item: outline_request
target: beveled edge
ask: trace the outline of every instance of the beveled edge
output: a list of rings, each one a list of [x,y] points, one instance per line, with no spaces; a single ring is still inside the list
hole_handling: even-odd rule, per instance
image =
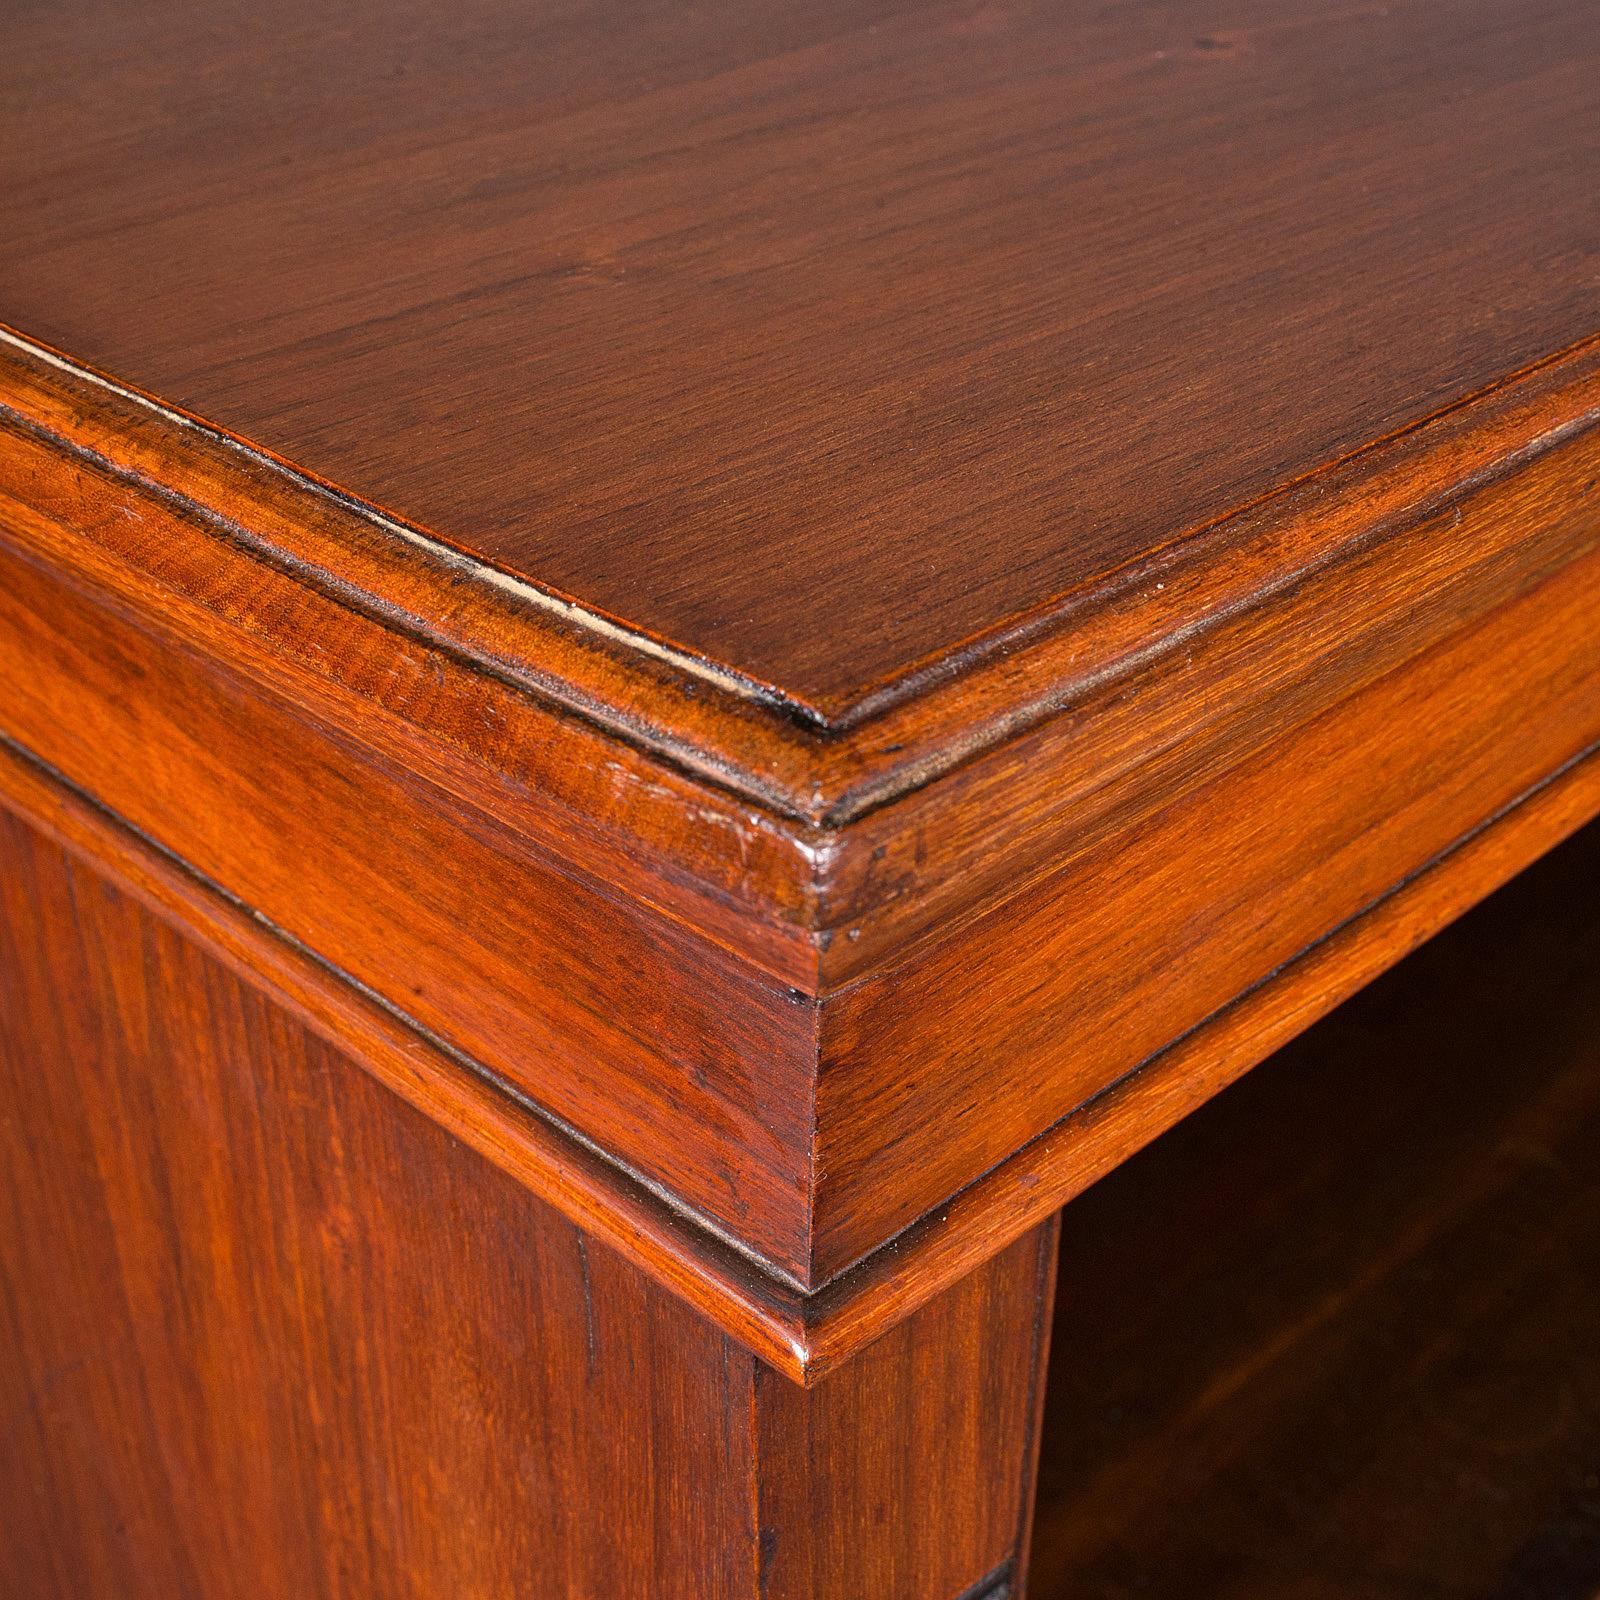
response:
[[[1477,826],[1304,950],[1014,1152],[943,1204],[926,1214],[808,1297],[806,1317],[811,1360],[826,1368],[901,1319],[1085,1190],[1279,1049],[1587,823],[1600,817],[1600,746],[1597,742]]]
[[[108,473],[154,493],[227,534],[250,559],[271,565],[385,623],[398,634],[452,655],[649,753],[660,762],[784,816],[804,819],[808,712],[776,689],[632,629],[457,549],[441,538],[292,465],[262,448],[0,324],[0,417]]]
[[[273,1000],[429,1118],[690,1303],[770,1364],[798,1381],[806,1381],[810,1362],[799,1295],[674,1207],[666,1198],[469,1056],[453,1048],[125,821],[8,737],[0,733],[0,804],[81,859]]]
[[[471,805],[536,791],[547,820],[560,809],[567,829],[598,823],[632,840],[654,886],[626,886],[791,985],[820,997],[899,954],[927,929],[995,902],[1059,847],[1050,808],[1027,806],[1029,791],[1105,782],[1107,774],[1072,720],[1197,650],[1240,615],[1272,606],[1302,581],[1600,423],[1600,336],[1568,349],[1179,543],[1105,587],[1030,623],[1032,635],[956,675],[931,676],[916,695],[853,730],[821,729],[757,686],[731,684],[557,603],[527,604],[527,586],[217,429],[0,326],[0,424],[139,496],[153,496],[197,537],[159,545],[111,517],[54,559],[95,565],[95,582],[161,592],[223,659],[342,725],[358,701],[393,747]],[[330,683],[339,668],[269,612],[242,620],[229,609],[255,572],[314,591],[391,636],[395,661],[421,654],[481,711],[446,730],[382,680]],[[1012,749],[1051,730],[1050,771],[1008,767]],[[980,771],[1013,798],[1003,807],[948,781]],[[510,800],[505,820],[527,826],[529,809]],[[558,742],[574,752],[564,763],[540,757]],[[619,780],[604,790],[584,777],[602,769]]]
[[[1596,421],[1600,332],[1527,365],[1205,524],[1181,530],[1157,550],[1083,588],[1061,594],[914,664],[843,708],[824,710],[754,677],[510,573],[246,440],[0,323],[0,413],[225,525],[254,559],[276,564],[427,645],[444,650],[598,727],[698,781],[829,839],[1069,706],[1113,677],[1139,672],[1238,609],[1262,603],[1329,559],[1403,496],[1420,504]]]

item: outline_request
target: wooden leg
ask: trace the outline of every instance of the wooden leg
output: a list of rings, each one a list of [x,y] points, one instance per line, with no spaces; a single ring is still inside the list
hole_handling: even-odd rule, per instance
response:
[[[448,1600],[938,1600],[1006,1593],[1016,1577],[1031,1483],[1055,1252],[1055,1223],[1039,1228],[809,1390],[778,1375],[408,1106],[202,951],[18,821],[0,813],[0,1573],[15,1600],[304,1600],[310,1596]]]

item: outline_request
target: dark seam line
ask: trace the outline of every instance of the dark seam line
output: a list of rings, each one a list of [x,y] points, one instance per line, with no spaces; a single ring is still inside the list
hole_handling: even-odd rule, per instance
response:
[[[88,462],[96,472],[153,499],[179,519],[235,546],[254,560],[351,613],[438,653],[466,670],[536,699],[560,714],[585,722],[700,784],[710,784],[747,804],[756,804],[787,819],[809,824],[813,820],[780,793],[711,760],[703,747],[672,739],[583,694],[565,679],[520,667],[512,668],[439,636],[413,613],[388,602],[371,591],[296,558],[232,520],[133,469],[122,467],[97,451],[66,439],[0,402],[0,423],[57,451]]]
[[[1382,434],[1275,483],[1258,494],[1181,531],[1081,587],[1062,591],[882,678],[829,719],[829,730],[844,732],[869,722],[915,696],[928,682],[963,675],[995,654],[1053,631],[1086,604],[1135,583],[1143,566],[1271,503],[1275,499],[1395,443],[1575,355],[1600,342],[1600,333],[1590,333],[1500,376]]]
[[[892,777],[863,783],[855,792],[842,794],[820,818],[818,826],[840,829],[916,793],[1102,691],[1137,674],[1234,621],[1283,598],[1295,595],[1306,583],[1436,519],[1468,495],[1490,487],[1600,423],[1600,407],[1556,426],[1540,437],[1387,517],[1364,527],[1339,544],[1277,574],[1250,593],[1188,623],[1180,623],[1102,667],[983,724],[969,739],[937,749],[909,769],[901,787],[894,787]]]
[[[485,1064],[434,1033],[363,982],[301,942],[290,933],[73,782],[70,778],[1,731],[0,748],[60,787],[181,874],[203,892],[218,899],[340,985],[345,986],[430,1047],[616,1174],[642,1201],[668,1214],[668,1224],[678,1231],[687,1229],[705,1236],[701,1247],[729,1250],[781,1295],[788,1293],[804,1299],[808,1292],[803,1284],[783,1268],[760,1256],[659,1184],[640,1173]]]
[[[840,816],[841,803],[817,816],[754,780],[752,774],[707,760],[704,749],[671,739],[574,690],[564,679],[542,680],[524,667],[513,673],[489,659],[437,638],[415,615],[295,559],[222,516],[84,446],[72,443],[0,404],[0,413],[56,447],[82,456],[110,474],[218,526],[243,547],[353,612],[369,616],[491,678],[549,700],[695,778],[813,827],[836,828],[906,797],[1040,720],[1052,717],[1102,680],[1076,686],[1063,698],[997,721],[970,747],[941,765],[936,755],[903,786],[887,788]],[[996,651],[1053,631],[1086,603],[1129,586],[1143,565],[1286,493],[1440,420],[1600,342],[1599,334],[1586,336],[1392,431],[1290,479],[1139,556],[1133,564],[1075,593],[1046,600],[1035,618],[1001,625],[908,670],[904,691],[862,710],[866,699],[831,719],[780,689],[680,645],[668,648],[746,686],[748,703],[764,706],[823,740],[835,740],[916,695],[924,682],[965,675]],[[298,490],[310,491],[378,525],[388,520],[438,548],[439,560],[456,559],[465,571],[495,572],[606,621],[623,636],[617,643],[629,649],[627,634],[665,645],[645,632],[490,562],[208,423],[52,351],[48,352],[84,381],[108,386],[122,397],[196,430],[226,450],[266,468]],[[1432,497],[1445,503],[1466,488],[1495,477],[1506,463],[1497,462]],[[1181,627],[1157,642],[1155,659],[1194,635]],[[1556,429],[1540,444],[1555,443],[1594,419],[1588,415]],[[16,337],[31,351],[46,349],[19,332]],[[1252,595],[1224,615],[1233,616],[1256,602]],[[1524,449],[1506,459],[1515,463],[1529,453]]]

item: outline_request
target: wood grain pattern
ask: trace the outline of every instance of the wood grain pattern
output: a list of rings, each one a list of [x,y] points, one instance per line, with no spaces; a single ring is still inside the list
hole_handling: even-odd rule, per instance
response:
[[[737,1454],[749,1384],[691,1313],[551,1215],[167,931],[5,818],[0,1030],[4,1083],[4,1406],[9,1436],[0,1471],[0,1561],[10,1590],[31,1600],[131,1596],[510,1595],[539,1575],[556,1595],[741,1593],[737,1460],[726,1479],[705,1473],[703,1429]],[[634,1536],[594,1538],[595,1517]]]
[[[728,1596],[735,1600],[991,1600],[1022,1586],[1055,1209],[1600,810],[1600,340],[1594,314],[1600,39],[1576,0],[1054,7],[1039,0],[856,0],[628,10],[597,0],[356,8],[88,4],[10,17],[0,99],[0,779],[3,924],[0,1295],[19,1361],[0,1373],[0,1410],[41,1470],[0,1463],[0,1559],[45,1600],[90,1594]]]
[[[386,1004],[268,925],[219,886],[211,884],[4,739],[0,739],[0,804],[164,920],[181,929],[236,975],[245,979],[453,1136],[698,1309],[733,1337],[799,1382],[813,1381],[830,1362],[864,1342],[858,1335],[823,1352],[808,1337],[804,1298],[661,1200],[659,1193],[626,1178],[615,1164],[511,1094],[475,1064],[426,1035]]]
[[[11,816],[0,815],[0,1324],[8,1358],[0,1366],[0,1574],[18,1600],[203,1600],[452,1595],[497,1600],[533,1593],[587,1600],[634,1594],[701,1600],[916,1600],[955,1595],[1013,1567],[1032,1462],[1031,1427],[1057,1232],[1048,1224],[887,1337],[840,1382],[799,1389],[400,1100],[194,946]]]
[[[186,15],[123,11],[81,53],[95,107],[127,113],[119,138],[83,143],[86,98],[52,91],[55,56],[8,101],[23,215],[0,306],[67,350],[0,332],[0,719],[30,816],[66,817],[102,860],[283,984],[342,1041],[373,1040],[373,1070],[793,1375],[813,1379],[960,1276],[1324,1007],[1595,808],[1591,754],[1600,738],[1600,341],[1587,319],[1594,78],[1575,6],[1252,10],[1181,41],[1188,11],[840,7],[612,29],[594,5],[502,24],[473,1],[442,19],[404,9],[323,57],[329,24],[292,9],[273,32],[226,6],[195,34],[189,63],[264,73],[221,98],[189,71],[199,142],[175,147],[147,95],[170,70],[150,53]],[[635,272],[552,271],[549,251],[627,214]],[[864,114],[871,138],[839,141],[841,84],[882,85],[891,63],[928,76]],[[808,150],[810,178],[779,205],[767,159]],[[442,173],[456,157],[487,162],[457,204]],[[426,41],[411,99],[382,71]],[[1208,193],[1181,178],[1199,153],[1227,151]],[[319,231],[335,193],[346,237],[333,260]],[[1152,201],[1096,210],[1104,182]],[[29,15],[36,43],[79,24]]]
[[[1600,1338],[1600,1143],[1600,832],[1591,827],[1067,1210],[1035,1557],[1035,1600],[1232,1600],[1300,1594],[1326,1600],[1576,1599],[1600,1586],[1600,1380],[1594,1357]]]
[[[855,1346],[985,1259],[997,1243],[1025,1230],[1085,1190],[1473,906],[1491,886],[1503,884],[1600,812],[1600,754],[1591,754],[1565,770],[1297,958],[1285,970],[1248,992],[1002,1163],[811,1299],[812,1350],[819,1356]]]
[[[769,1561],[761,1600],[806,1600],[819,1595],[893,1595],[915,1600],[930,1594],[1017,1594],[1036,1465],[1036,1406],[1044,1382],[1059,1233],[1053,1218],[995,1257],[992,1268],[963,1280],[940,1300],[933,1315],[907,1322],[811,1390],[800,1388],[780,1375],[757,1368],[757,1447],[763,1466],[759,1504]]]
[[[1550,573],[1530,535],[1524,592],[1308,721],[1226,767],[1213,749],[1181,752],[1150,816],[1111,784],[1080,812],[1081,831],[1065,864],[1024,893],[831,996],[822,1023],[818,1162],[834,1179],[820,1191],[813,1219],[814,1256],[823,1275],[848,1264],[1055,1122],[1062,1106],[1082,1106],[1239,994],[1254,987],[1545,778],[1600,744],[1600,551]],[[1530,533],[1525,501],[1488,509],[1510,540]],[[1579,508],[1576,529],[1591,544],[1600,531],[1593,508]],[[1314,585],[1304,597],[1313,616],[1322,595]],[[1360,644],[1347,638],[1347,667]]]
[[[789,1378],[810,1384],[853,1356],[1031,1228],[1424,940],[1600,811],[1600,754],[1575,762],[1291,963],[1017,1153],[818,1293],[800,1293],[783,1285],[620,1173],[614,1165],[503,1092],[494,1080],[336,973],[67,784],[0,739],[0,804],[24,817],[168,920],[203,939],[210,950],[443,1127],[691,1303]]]
[[[806,1269],[815,1018],[811,1008],[732,953],[616,894],[577,864],[497,826],[394,767],[354,760],[346,742],[216,666],[130,627],[39,569],[0,552],[0,659],[13,677],[3,716],[10,735],[267,919],[563,1122],[579,1126],[615,1159],[793,1275]]]
[[[1409,3],[1110,6],[881,0],[641,11],[592,2],[511,13],[491,0],[354,13],[341,25],[304,0],[264,16],[241,4],[128,7],[99,3],[21,13],[5,68],[0,313],[16,325],[217,421],[539,583],[770,684],[824,716],[927,661],[1593,332],[1597,45],[1587,7],[1568,0],[1496,0],[1468,8]]]
[[[136,826],[756,1258],[783,1288],[821,1289],[1358,913],[1600,741],[1597,641],[1596,358],[1585,352],[1532,376],[1435,431],[1399,464],[1363,463],[1327,510],[1323,488],[1235,531],[1234,555],[1264,540],[1252,605],[1205,595],[1212,614],[1176,647],[1082,684],[1078,700],[888,803],[825,830],[667,770],[621,735],[556,711],[533,680],[512,686],[440,639],[394,638],[374,592],[354,615],[347,590],[241,550],[219,512],[174,501],[149,474],[177,469],[169,421],[115,396],[76,423],[67,408],[96,392],[37,361],[26,371],[28,416],[0,438],[9,599],[0,610],[0,647],[18,685],[3,713],[10,735]],[[273,537],[308,547],[225,446],[183,446],[229,514],[273,518]],[[1113,609],[1093,621],[1109,651],[1128,625]],[[1170,569],[1193,609],[1199,579]],[[1397,752],[1394,727],[1419,730]]]

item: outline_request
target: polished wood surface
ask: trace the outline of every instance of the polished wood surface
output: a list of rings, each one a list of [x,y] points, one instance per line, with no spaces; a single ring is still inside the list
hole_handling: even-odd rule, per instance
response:
[[[1430,591],[1407,606],[1403,623],[1370,633],[1341,627],[1350,596],[1372,607],[1394,558],[1356,565],[1337,582],[1310,580],[1263,637],[1216,640],[1219,651],[1293,641],[1297,652],[1338,651],[1316,676],[1319,703],[1338,682],[1348,693],[1301,722],[1282,681],[1261,680],[1252,708],[1159,751],[1141,736],[1135,777],[1086,783],[1048,868],[1002,903],[940,929],[825,998],[818,1097],[820,1185],[813,1222],[815,1255],[825,1273],[847,1266],[1056,1124],[1062,1108],[1083,1106],[1351,921],[1600,743],[1600,515],[1574,478],[1558,488],[1533,471],[1412,531],[1411,554],[1438,562]],[[1566,463],[1587,485],[1600,480],[1600,447]],[[1472,551],[1469,570],[1446,574],[1444,552]],[[1264,711],[1277,737],[1260,743]],[[951,777],[956,791],[975,779],[970,772]]]
[[[15,674],[5,710],[11,736],[354,979],[392,999],[427,1032],[445,1038],[554,1116],[585,1127],[588,1135],[721,1228],[756,1242],[782,1269],[803,1271],[813,1017],[777,983],[664,914],[618,898],[588,870],[461,807],[396,767],[352,763],[347,743],[194,656],[140,631],[38,568],[0,551],[0,657]]]
[[[1438,4],[1051,5],[852,0],[645,10],[595,2],[517,10],[490,0],[328,11],[319,5],[27,6],[10,21],[0,146],[0,317],[587,606],[774,687],[811,714],[831,717],[956,646],[1055,605],[1137,558],[1593,334],[1600,49],[1588,6],[1568,0]]]
[[[1057,1236],[1048,1223],[909,1320],[833,1381],[804,1390],[772,1370],[380,1085],[357,1065],[29,826],[0,813],[0,1403],[0,1589],[19,1600],[256,1600],[662,1596],[664,1600],[915,1600],[1002,1589],[1015,1568],[1035,1449],[1034,1417]]]
[[[0,639],[16,687],[1,708],[6,734],[75,785],[496,1083],[695,1225],[750,1257],[766,1283],[738,1300],[732,1328],[759,1302],[790,1328],[779,1362],[809,1373],[949,1282],[921,1263],[976,1261],[1040,1218],[1131,1139],[1076,1114],[1237,1007],[1264,982],[1302,988],[1298,966],[1355,921],[1391,928],[1390,960],[1410,937],[1387,901],[1490,827],[1511,830],[1552,783],[1565,794],[1545,845],[1592,812],[1600,717],[1594,355],[1569,356],[1323,485],[1231,530],[1228,548],[1190,552],[1173,604],[1212,607],[1203,625],[1135,649],[1144,608],[1110,607],[1085,624],[1098,649],[1133,650],[1061,709],[873,809],[826,829],[757,805],[555,699],[548,672],[571,666],[565,695],[599,682],[675,718],[694,697],[634,671],[644,658],[483,605],[483,575],[432,568],[399,536],[76,369],[12,345],[4,361],[19,412],[0,436],[0,557],[10,573]],[[1123,1109],[1183,1106],[1271,1048],[1249,1039],[1227,1068],[1180,1050],[1190,1082],[1120,1099]],[[676,736],[779,738],[770,710],[707,700]],[[1070,642],[1063,634],[1007,668],[1014,690]],[[827,742],[802,734],[784,748],[801,763]],[[1325,972],[1308,983],[1322,1007],[1341,997]],[[424,615],[443,592],[458,596],[441,627]],[[1492,868],[1465,887],[1469,900],[1501,881]],[[720,1273],[697,1303],[727,1305]]]
[[[1135,1073],[1067,1117],[1061,1125],[820,1292],[807,1294],[775,1280],[584,1145],[377,999],[330,972],[326,964],[1,738],[0,803],[30,820],[169,920],[204,939],[208,948],[431,1118],[701,1310],[770,1363],[803,1382],[814,1381],[974,1268],[1175,1122],[1470,906],[1491,885],[1504,882],[1600,809],[1600,761],[1579,762],[1309,951],[1278,982],[1255,989]]]
[[[1067,1209],[1035,1545],[1033,1600],[1419,1600],[1587,1600],[1600,1589],[1600,828],[1591,827]]]
[[[1600,434],[1586,423],[1600,386],[1586,356],[1526,380],[1435,430],[1404,471],[1363,469],[1337,496],[1333,530],[1320,493],[1266,520],[1275,563],[1290,530],[1316,554],[1309,571],[1259,605],[1220,612],[1178,652],[1086,689],[1079,703],[831,832],[779,817],[625,746],[461,656],[454,641],[402,633],[303,562],[366,559],[354,520],[300,528],[256,483],[228,452],[174,441],[162,416],[37,358],[17,391],[32,419],[0,437],[0,656],[12,681],[3,727],[29,753],[555,1122],[756,1260],[769,1306],[834,1287],[833,1305],[797,1308],[781,1361],[825,1362],[823,1324],[868,1332],[937,1286],[903,1247],[855,1282],[866,1304],[852,1315],[842,1281],[911,1228],[919,1244],[949,1230],[953,1196],[968,1262],[1040,1219],[1101,1159],[1076,1112],[1249,994],[1358,919],[1489,824],[1516,828],[1524,806],[1557,777],[1594,799],[1587,752],[1600,740],[1600,574],[1594,497]],[[152,472],[198,473],[234,522],[209,521],[154,489]],[[1040,1138],[1052,1141],[1021,1212],[1011,1163],[1035,1164]],[[241,552],[239,529],[262,525],[291,548]]]
[[[8,963],[0,1289],[19,1351],[0,1396],[29,1433],[0,1521],[33,1591],[397,1595],[700,1595],[772,1600],[998,1600],[1022,1585],[1057,1210],[1600,812],[1600,328],[1594,312],[1600,37],[1579,0],[1142,7],[877,0],[644,11],[604,4],[258,8],[89,4],[9,17],[0,106],[0,780]],[[1354,1140],[1322,1161],[1359,1174]]]

